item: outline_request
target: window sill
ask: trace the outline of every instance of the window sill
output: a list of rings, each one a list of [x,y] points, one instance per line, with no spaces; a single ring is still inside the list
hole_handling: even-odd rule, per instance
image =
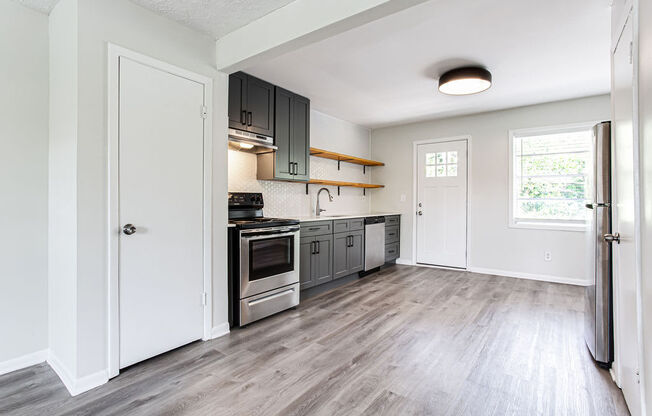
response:
[[[570,224],[547,222],[532,222],[520,221],[518,222],[511,222],[509,226],[510,228],[539,230],[560,231],[585,232],[588,230],[588,226],[585,224]]]

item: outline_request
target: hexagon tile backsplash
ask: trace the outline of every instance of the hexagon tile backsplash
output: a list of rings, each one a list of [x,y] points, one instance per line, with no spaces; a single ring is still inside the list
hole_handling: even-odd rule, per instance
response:
[[[322,187],[316,185],[309,185],[309,196],[305,192],[305,184],[276,181],[264,181],[256,179],[256,155],[239,151],[229,150],[228,186],[229,192],[262,192],[265,204],[264,215],[271,217],[300,217],[314,215],[317,191]],[[363,214],[370,211],[370,198],[368,193],[365,197],[361,189],[340,187],[340,195],[337,194],[337,187],[327,186],[335,200],[329,202],[327,196],[321,195],[321,207],[327,210],[325,215],[330,214]],[[310,170],[312,178],[349,181],[354,182],[369,182],[369,171],[365,176],[361,166],[342,163],[339,172],[336,161],[312,157]]]

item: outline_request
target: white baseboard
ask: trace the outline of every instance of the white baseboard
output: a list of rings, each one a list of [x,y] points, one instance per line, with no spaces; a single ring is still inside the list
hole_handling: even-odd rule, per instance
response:
[[[50,366],[59,377],[64,385],[68,390],[71,396],[76,396],[108,382],[109,378],[106,370],[102,370],[92,374],[79,378],[73,377],[70,372],[55,355],[50,352],[47,361]]]
[[[44,349],[15,358],[1,362],[0,363],[0,375],[6,374],[8,373],[42,363],[46,361],[48,356],[48,350]]]
[[[396,259],[396,264],[403,265],[414,265],[411,260],[403,259],[404,258],[400,258]]]
[[[475,267],[469,267],[468,271],[475,273],[485,274],[532,280],[566,284],[581,286],[586,286],[590,283],[583,279],[568,277],[548,275],[508,271]]]
[[[213,327],[211,331],[211,339],[214,339],[225,335],[229,333],[230,331],[229,322],[224,322],[226,323],[223,323]]]

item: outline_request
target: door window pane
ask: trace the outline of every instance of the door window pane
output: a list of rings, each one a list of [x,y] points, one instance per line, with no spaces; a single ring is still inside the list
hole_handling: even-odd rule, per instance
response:
[[[434,166],[426,166],[426,177],[435,177],[436,175],[436,167]]]
[[[445,164],[446,162],[446,152],[438,152],[436,155],[436,163],[439,164]]]
[[[434,153],[427,153],[426,156],[426,165],[435,165],[436,163],[436,154]]]
[[[458,157],[457,155],[457,151],[449,151],[451,152],[447,152],[447,163],[452,164],[458,163],[457,162]]]
[[[450,176],[457,176],[457,164],[451,164],[447,165],[447,175]]]
[[[438,177],[442,177],[446,176],[446,166],[444,165],[439,165],[435,168],[437,168],[437,175]]]

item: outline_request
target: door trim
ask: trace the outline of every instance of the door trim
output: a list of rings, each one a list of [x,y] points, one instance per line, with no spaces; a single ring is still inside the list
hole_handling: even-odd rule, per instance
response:
[[[204,85],[204,105],[207,109],[204,125],[203,141],[204,145],[203,164],[203,280],[205,299],[203,322],[203,340],[211,339],[212,323],[212,150],[212,79],[113,44],[108,42],[107,81],[107,111],[108,169],[107,176],[108,180],[107,255],[107,299],[108,303],[107,358],[107,372],[110,378],[117,376],[120,372],[119,365],[119,239],[120,232],[119,211],[119,162],[118,158],[119,130],[119,59],[123,57],[165,72],[191,80]],[[199,107],[197,117],[201,116]]]
[[[467,169],[466,188],[467,193],[466,198],[466,261],[466,267],[462,269],[458,268],[453,268],[456,270],[469,270],[471,263],[471,249],[469,244],[471,232],[471,223],[470,219],[471,203],[472,166],[471,162],[472,158],[472,135],[461,135],[448,137],[413,141],[413,173],[412,230],[412,265],[430,267],[428,266],[446,267],[444,266],[430,265],[417,263],[417,215],[418,193],[418,146],[423,145],[448,142],[465,141],[467,145]]]

